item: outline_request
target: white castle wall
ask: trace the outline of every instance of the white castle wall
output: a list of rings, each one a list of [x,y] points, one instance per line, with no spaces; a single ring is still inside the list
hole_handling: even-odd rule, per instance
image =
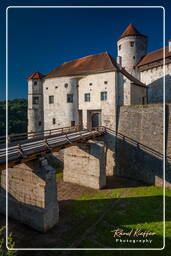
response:
[[[43,85],[43,89],[44,111],[44,130],[62,127],[71,126],[71,121],[75,121],[75,124],[78,124],[78,106],[77,85],[77,79],[69,77],[55,77],[57,78],[53,78],[45,79]],[[73,94],[74,99],[72,103],[68,103],[67,100],[67,94]],[[50,95],[54,95],[54,102],[53,104],[49,104],[49,96],[52,96]],[[57,124],[53,124],[53,118],[55,118]],[[65,86],[66,82],[68,85],[67,89]]]
[[[38,132],[42,130],[43,130],[43,95],[42,80],[38,79],[33,79],[35,80],[29,80],[28,83],[28,132]],[[37,104],[33,104],[33,97],[35,96],[39,98],[39,103]],[[36,83],[38,84],[34,85],[34,81],[38,82]]]
[[[118,73],[118,81],[117,79],[118,83],[118,105],[130,105],[131,103],[131,89],[130,80],[128,79],[120,73]]]
[[[137,75],[136,71],[134,71],[134,67],[138,62],[142,56],[146,54],[147,48],[147,39],[146,37],[138,36],[126,36],[128,37],[124,37],[117,41],[118,56],[121,56],[121,64],[130,74]],[[132,47],[131,48],[130,42],[134,42],[134,46]],[[121,46],[121,49],[119,49],[119,46]]]
[[[140,72],[140,77],[141,81],[147,85],[148,85],[149,89],[148,90],[148,99],[149,103],[158,102],[162,102],[163,100],[163,83],[164,71],[162,66],[159,66]],[[165,88],[166,102],[170,102],[171,100],[171,63],[165,66]]]
[[[87,128],[87,124],[88,118],[87,111],[97,110],[101,110],[101,125],[116,129],[115,128],[115,124],[116,96],[116,81],[117,77],[116,72],[112,71],[114,72],[108,72],[88,75],[80,80],[79,83],[79,110],[83,110],[83,126]],[[84,97],[85,92],[86,93],[90,93],[91,94],[91,98],[90,102],[85,102]],[[101,97],[101,92],[103,92],[104,91],[108,92],[107,93],[107,100],[102,102]]]

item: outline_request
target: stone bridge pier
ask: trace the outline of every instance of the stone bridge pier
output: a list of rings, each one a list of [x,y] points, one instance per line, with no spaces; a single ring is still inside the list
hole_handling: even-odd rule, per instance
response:
[[[89,187],[96,189],[100,189],[106,186],[106,148],[104,144],[104,141],[95,141],[89,140],[88,142],[82,143],[76,146],[73,146],[68,148],[64,150],[64,165],[63,178],[65,182],[69,182]]]
[[[30,161],[25,164],[21,164],[14,167],[8,169],[8,216],[28,225],[33,228],[39,231],[44,232],[51,228],[58,222],[59,216],[59,211],[57,197],[57,188],[56,177],[54,169],[49,165],[46,158],[41,158],[34,160]],[[0,212],[5,214],[6,209],[5,204],[6,206],[6,170],[1,171],[0,206]]]

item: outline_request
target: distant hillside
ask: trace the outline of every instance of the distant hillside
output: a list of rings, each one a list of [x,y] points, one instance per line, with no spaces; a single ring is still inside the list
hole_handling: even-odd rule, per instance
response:
[[[16,99],[12,100],[9,100],[8,103],[8,132],[9,134],[14,133],[18,133],[27,132],[27,100],[25,99]],[[0,136],[1,136],[5,135],[6,123],[5,125],[6,115],[6,102],[4,101],[0,101]]]

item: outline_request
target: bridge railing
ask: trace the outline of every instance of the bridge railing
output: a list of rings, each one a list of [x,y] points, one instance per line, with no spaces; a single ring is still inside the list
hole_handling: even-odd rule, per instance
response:
[[[12,143],[8,146],[7,151],[5,145],[0,148],[0,170],[3,170],[5,168],[6,158],[6,154],[8,151],[8,166],[13,166],[19,163],[29,161],[29,159],[34,159],[43,155],[48,154],[54,151],[58,151],[69,146],[76,145],[74,144],[85,142],[90,139],[94,139],[99,136],[103,135],[105,132],[105,127],[97,127],[91,130],[84,129],[80,129],[79,125],[74,127],[66,127],[59,129],[54,129],[49,133],[45,133],[48,131],[43,131],[43,138],[41,132],[41,137],[35,137],[39,139],[30,139],[19,141],[17,139],[16,143]],[[55,131],[57,130],[59,132],[59,136]],[[55,132],[53,136],[52,132]],[[39,132],[35,135],[40,134]]]
[[[77,126],[64,127],[51,129],[45,130],[38,132],[34,132],[22,133],[12,134],[8,135],[7,139],[8,143],[24,140],[40,138],[50,137],[51,136],[59,134],[64,134],[76,131],[80,131],[81,127],[80,125],[75,125]],[[5,144],[6,142],[6,136],[0,136],[0,144]]]

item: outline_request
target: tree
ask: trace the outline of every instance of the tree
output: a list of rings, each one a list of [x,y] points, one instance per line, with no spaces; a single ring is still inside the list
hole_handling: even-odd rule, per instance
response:
[[[17,133],[22,133],[27,132],[27,100],[25,99],[15,99],[13,100],[9,100],[8,103],[8,134]],[[0,136],[4,136],[6,133],[6,101],[1,101],[0,104]]]

